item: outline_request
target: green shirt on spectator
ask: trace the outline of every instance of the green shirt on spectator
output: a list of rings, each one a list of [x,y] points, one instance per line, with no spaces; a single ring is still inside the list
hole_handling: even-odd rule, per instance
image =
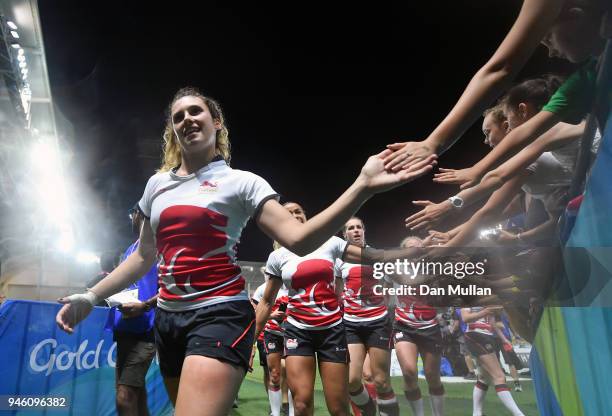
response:
[[[542,109],[542,111],[548,111],[560,117],[562,121],[571,124],[579,124],[586,116],[591,111],[596,91],[597,61],[594,59],[589,61],[574,73],[561,85]]]

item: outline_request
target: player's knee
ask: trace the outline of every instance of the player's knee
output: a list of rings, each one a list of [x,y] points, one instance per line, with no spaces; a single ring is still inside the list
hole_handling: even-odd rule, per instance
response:
[[[269,373],[269,382],[270,384],[275,386],[280,385],[281,379],[280,370],[278,369],[271,369]]]
[[[505,383],[506,378],[504,373],[502,369],[501,368],[497,368],[492,371],[490,371],[489,377],[494,384],[501,384]]]
[[[328,410],[331,416],[349,416],[349,409],[348,411],[349,406],[348,402],[344,402],[339,403],[335,403],[328,405]]]
[[[498,374],[494,375],[496,376],[491,377],[495,385],[504,384],[506,383],[506,378],[504,374],[502,373]]]
[[[387,392],[390,388],[390,383],[389,378],[386,374],[381,372],[374,375],[374,383],[378,392]]]
[[[441,383],[440,377],[440,373],[434,369],[428,369],[426,368],[424,372],[425,372],[425,377],[428,384],[428,385],[437,387],[442,384]]]
[[[416,379],[418,375],[416,367],[409,366],[409,367],[403,369],[403,376],[405,380],[409,380],[411,381]]]
[[[293,397],[293,401],[294,411],[295,416],[307,416],[312,414],[313,410],[313,400],[304,400],[298,397]]]
[[[404,382],[404,389],[407,391],[413,390],[417,388],[418,386],[418,379],[415,377],[409,377],[403,376]]]
[[[364,370],[362,373],[362,376],[365,383],[372,383],[374,382],[372,373],[368,370]]]

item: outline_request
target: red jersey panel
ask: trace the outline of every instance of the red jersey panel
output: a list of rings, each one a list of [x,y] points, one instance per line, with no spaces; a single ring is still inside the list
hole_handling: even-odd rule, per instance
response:
[[[266,267],[266,273],[275,276],[281,277],[288,291],[287,321],[298,328],[313,330],[320,330],[332,327],[343,321],[339,303],[335,290],[335,278],[337,274],[334,267],[335,260],[341,258],[347,243],[338,237],[332,237],[319,248],[306,256],[300,257],[284,248],[276,250],[270,254]]]
[[[348,321],[355,322],[373,321],[385,317],[388,313],[385,296],[374,294],[374,286],[381,286],[383,281],[373,278],[373,269],[371,266],[348,263],[342,261],[338,261],[336,266],[339,271],[344,283],[343,299],[344,307],[344,319]]]
[[[492,315],[487,315],[473,322],[466,323],[466,328],[465,332],[475,332],[493,336],[494,334],[492,323]],[[484,307],[473,307],[469,308],[470,312],[477,312],[481,311]]]
[[[436,320],[437,313],[436,309],[423,303],[417,297],[405,295],[398,295],[396,302],[395,317],[396,321],[413,328],[422,329],[429,328],[438,325],[437,318]]]
[[[210,163],[191,175],[179,176],[172,172],[158,173],[149,179],[144,194],[138,206],[149,219],[156,241],[160,288],[158,304],[160,308],[171,311],[189,310],[228,301],[248,299],[240,268],[236,262],[236,248],[242,231],[248,220],[268,198],[278,197],[268,183],[258,176],[249,172],[232,169],[222,159]]]

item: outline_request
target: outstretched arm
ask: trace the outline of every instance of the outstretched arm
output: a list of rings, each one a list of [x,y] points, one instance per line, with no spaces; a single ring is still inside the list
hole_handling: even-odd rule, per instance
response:
[[[462,186],[463,190],[456,195],[463,200],[463,209],[489,196],[515,175],[519,174],[532,163],[536,161],[543,152],[553,150],[564,146],[582,137],[585,126],[584,122],[578,125],[573,125],[565,123],[559,123],[524,148],[497,168],[488,172],[476,186],[464,188],[472,183],[471,179]],[[406,226],[412,230],[429,229],[449,215],[454,209],[449,200],[445,200],[438,203],[433,203],[429,201],[412,201],[416,205],[424,206],[424,208],[406,219]],[[434,181],[441,183],[461,183],[462,173],[476,170],[476,166],[462,170],[445,169],[443,173],[435,175]],[[502,143],[511,138],[507,137]]]
[[[521,10],[514,24],[496,51],[486,64],[476,73],[451,111],[430,135],[422,142],[395,143],[387,147],[395,151],[385,159],[386,168],[399,168],[434,153],[441,154],[458,140],[470,126],[494,100],[502,94],[523,67],[550,29],[560,13],[564,2],[563,0],[524,0]]]
[[[434,175],[434,181],[439,183],[452,184],[460,184],[462,190],[476,185],[487,172],[503,162],[537,139],[538,137],[543,136],[544,140],[549,141],[557,133],[549,130],[562,120],[558,116],[548,111],[541,111],[526,122],[512,130],[497,146],[482,159],[473,166],[469,168],[457,170],[451,169],[442,169],[441,173]]]
[[[513,178],[506,183],[498,190],[493,193],[485,205],[478,211],[462,226],[460,230],[444,247],[461,247],[466,245],[475,238],[477,232],[481,227],[493,224],[501,219],[501,214],[505,206],[509,204],[517,193],[529,174],[527,170],[523,173]]]
[[[353,184],[334,202],[327,208],[303,224],[298,221],[275,200],[270,200],[265,203],[257,220],[259,227],[269,236],[294,253],[303,256],[313,251],[338,231],[343,225],[359,208],[366,201],[376,193],[383,192],[409,182],[431,171],[435,162],[434,155],[398,172],[389,172],[384,169],[382,160],[390,151],[386,150],[375,156],[371,156],[363,167],[359,176]]]

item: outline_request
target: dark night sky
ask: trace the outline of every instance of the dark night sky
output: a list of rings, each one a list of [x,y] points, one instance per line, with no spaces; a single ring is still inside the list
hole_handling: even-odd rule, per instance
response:
[[[328,205],[350,184],[368,155],[381,151],[386,143],[424,138],[448,112],[475,71],[489,58],[511,25],[520,7],[520,1],[407,2],[401,9],[392,2],[369,2],[364,6],[331,3],[250,2],[243,5],[219,2],[165,2],[163,6],[148,2],[71,2],[46,0],[39,3],[50,80],[55,101],[63,114],[75,127],[75,164],[85,169],[85,180],[109,207],[106,220],[114,221],[113,238],[100,241],[99,248],[108,248],[108,244],[123,244],[129,237],[128,225],[121,222],[127,209],[139,198],[154,166],[143,166],[137,157],[139,140],[160,140],[165,108],[176,88],[194,84],[222,103],[229,123],[234,167],[252,171],[266,178],[285,198],[301,202],[312,215]],[[430,176],[369,201],[359,213],[366,221],[370,243],[380,246],[395,245],[404,235],[403,218],[414,211],[411,199],[440,199],[454,194],[456,188],[433,185]],[[441,167],[466,167],[485,153],[479,121],[451,151],[440,158]],[[271,242],[250,223],[244,233],[238,258],[265,261]],[[522,73],[522,77],[549,72],[567,73],[569,68],[557,60],[549,60],[542,46]]]

